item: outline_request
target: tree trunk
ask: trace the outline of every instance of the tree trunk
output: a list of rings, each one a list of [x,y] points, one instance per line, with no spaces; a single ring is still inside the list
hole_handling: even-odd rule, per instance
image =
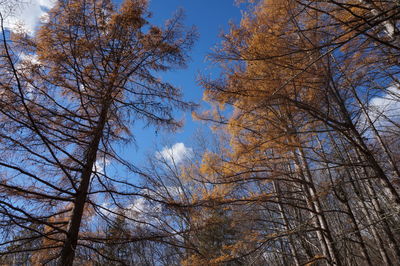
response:
[[[301,166],[301,172],[307,184],[307,188],[309,192],[314,210],[315,210],[319,226],[323,232],[322,238],[325,239],[326,247],[330,258],[333,265],[341,265],[337,255],[338,254],[335,247],[333,243],[333,239],[322,211],[314,185],[312,178],[311,173],[306,160],[305,155],[302,148],[298,148],[295,155]],[[321,230],[316,231],[320,233],[321,233]]]
[[[106,99],[100,115],[100,117],[94,132],[94,136],[88,148],[85,158],[85,167],[82,169],[81,180],[74,203],[74,207],[66,238],[63,245],[58,265],[61,266],[72,266],[75,255],[75,251],[77,246],[79,231],[89,188],[90,180],[92,175],[93,167],[95,163],[100,141],[103,135],[103,131],[106,121],[108,110],[110,104]]]
[[[283,221],[283,227],[288,233],[291,229],[282,204],[281,193],[279,185],[277,181],[273,181],[273,183],[274,189],[277,194],[278,200],[278,207],[281,217]],[[299,258],[293,242],[293,239],[291,234],[288,235],[289,247],[296,266],[300,266]]]

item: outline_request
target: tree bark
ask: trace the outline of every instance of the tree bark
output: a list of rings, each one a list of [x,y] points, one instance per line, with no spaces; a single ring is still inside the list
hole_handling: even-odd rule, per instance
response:
[[[58,265],[61,266],[72,266],[75,255],[82,218],[89,188],[90,181],[96,159],[100,141],[103,135],[103,130],[105,125],[109,107],[110,105],[109,100],[105,100],[96,128],[94,132],[94,136],[88,147],[85,160],[85,167],[82,169],[81,180],[74,203],[74,207],[67,234],[64,244],[62,248]]]

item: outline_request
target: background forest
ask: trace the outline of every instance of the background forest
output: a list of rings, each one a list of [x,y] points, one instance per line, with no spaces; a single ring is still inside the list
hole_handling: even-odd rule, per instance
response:
[[[218,74],[202,73],[197,79],[207,104],[184,100],[185,88],[174,85],[180,81],[161,78],[163,73],[178,72],[190,64],[191,50],[199,37],[196,29],[185,26],[183,13],[179,11],[161,26],[152,24],[148,0],[128,0],[118,3],[108,0],[57,0],[42,17],[38,29],[30,33],[19,23],[10,24],[16,11],[26,3],[12,0],[0,0],[1,43],[0,56],[0,265],[353,265],[400,265],[400,3],[396,0],[266,0],[240,1],[244,6],[240,23],[232,22],[208,57],[208,64],[218,67]],[[146,162],[136,164],[119,148],[135,141],[134,122],[173,134],[182,127],[181,111],[188,111],[207,128],[193,136],[190,143],[179,143],[151,153]]]

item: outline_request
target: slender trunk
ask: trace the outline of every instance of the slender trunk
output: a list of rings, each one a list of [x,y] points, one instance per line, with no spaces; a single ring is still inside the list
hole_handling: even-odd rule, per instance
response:
[[[280,188],[278,182],[274,181],[273,183],[274,189],[277,194],[278,200],[278,207],[281,217],[283,221],[283,226],[285,230],[285,231],[289,232],[291,229],[282,204],[281,193]],[[296,266],[300,266],[298,255],[293,242],[293,238],[291,234],[288,235],[289,247]]]
[[[93,167],[95,163],[100,141],[103,135],[103,131],[108,113],[109,103],[106,101],[103,106],[94,134],[93,138],[88,148],[85,158],[85,166],[82,171],[81,180],[74,203],[74,207],[66,238],[61,252],[58,264],[60,266],[72,266],[77,245],[80,227],[88,192]]]
[[[390,181],[387,175],[379,163],[376,159],[373,152],[368,147],[359,131],[357,129],[348,110],[344,100],[341,95],[337,87],[332,87],[331,90],[333,96],[340,110],[342,116],[347,125],[346,129],[341,130],[337,131],[344,136],[353,145],[358,153],[360,153],[360,158],[365,158],[374,173],[379,181],[385,193],[390,199],[394,204],[394,208],[399,211],[400,207],[400,196]]]
[[[361,247],[361,251],[362,255],[365,259],[368,265],[372,265],[372,262],[368,254],[368,251],[360,232],[360,228],[359,227],[356,219],[349,202],[349,198],[348,194],[341,184],[336,184],[333,177],[331,170],[328,164],[329,162],[323,145],[319,138],[317,138],[319,144],[322,149],[323,154],[322,155],[327,173],[330,181],[333,188],[333,192],[338,200],[343,204],[345,208],[345,212],[347,213],[351,220],[353,225],[353,230],[358,242]],[[345,171],[350,179],[350,173],[346,167]],[[339,189],[335,188],[339,185]],[[345,180],[340,180],[341,183]]]
[[[298,234],[298,238],[301,246],[304,251],[307,261],[311,260],[314,256],[311,246],[309,242],[306,238],[307,238],[307,233],[305,232],[299,232]],[[304,224],[304,220],[301,211],[298,209],[294,209],[295,213],[295,220],[300,224]]]
[[[319,218],[320,214],[318,211],[314,202],[316,200],[315,195],[310,188],[310,183],[305,177],[302,167],[301,166],[295,153],[295,163],[296,167],[299,172],[301,178],[307,185],[303,184],[303,190],[305,194],[305,199],[308,207],[311,211],[311,219],[316,229],[317,238],[320,243],[323,255],[325,256],[328,262],[335,264],[333,261],[330,250],[328,246],[328,241],[325,236],[323,232],[325,228],[320,224],[321,220]]]
[[[315,189],[314,184],[311,173],[302,148],[297,148],[297,158],[300,162],[301,167],[304,171],[302,169],[302,174],[305,180],[308,184],[307,187],[312,200],[312,203],[314,207],[319,224],[323,232],[323,237],[325,240],[328,251],[333,265],[341,265],[341,264],[338,258],[338,253],[333,243],[333,238],[328,227],[327,223],[325,218]]]
[[[355,89],[353,87],[352,90],[353,94],[357,101],[364,115],[368,122],[368,123],[372,130],[377,141],[386,155],[389,163],[392,168],[394,173],[397,178],[400,178],[400,171],[396,163],[388,146],[386,145],[378,131],[374,123],[371,119],[369,114],[365,107],[365,106],[359,97]]]
[[[389,256],[388,255],[383,242],[380,236],[374,223],[365,201],[363,194],[365,194],[361,186],[360,181],[364,179],[356,168],[357,163],[354,161],[353,157],[345,147],[346,146],[342,143],[341,147],[345,148],[344,151],[345,156],[344,161],[350,162],[354,167],[344,167],[350,182],[350,184],[358,200],[358,204],[363,214],[369,229],[371,232],[379,252],[384,263],[384,265],[391,265]],[[342,153],[340,149],[333,136],[329,134],[330,139],[337,154],[340,157]],[[366,175],[365,168],[363,174]],[[352,170],[352,173],[349,171]]]
[[[368,225],[370,225],[369,228],[371,231],[378,248],[380,254],[385,265],[391,265],[390,260],[390,259],[385,248],[385,246],[377,230],[367,206],[366,205],[365,200],[362,196],[362,189],[360,186],[359,181],[353,179],[352,175],[350,174],[349,173],[350,183],[358,199],[358,201],[361,206],[361,210]],[[362,180],[361,179],[359,172],[354,170],[355,171],[355,175],[358,175],[358,180]],[[347,150],[347,156],[351,163],[353,161],[351,157],[348,153]]]
[[[305,197],[307,204],[308,208],[313,211],[316,217],[312,219],[314,224],[317,229],[316,233],[322,249],[323,254],[326,258],[329,263],[335,265],[341,265],[340,261],[338,257],[338,253],[333,243],[333,239],[322,210],[318,197],[317,193],[314,186],[314,182],[312,176],[307,160],[301,145],[299,145],[296,149],[292,151],[294,162],[300,176],[300,178],[303,182],[303,188],[306,194]],[[294,127],[294,126],[291,127],[286,130],[294,135],[292,141],[299,144],[301,142],[298,138],[297,132],[292,133]],[[289,112],[288,117],[289,121],[294,125],[292,117]]]
[[[378,215],[378,220],[382,219],[382,225],[384,230],[388,237],[389,245],[393,252],[396,259],[397,263],[400,263],[400,248],[390,227],[387,220],[388,220],[387,215],[383,209],[382,209],[381,205],[378,200],[378,196],[375,191],[372,184],[370,179],[367,179],[364,183],[365,188],[371,199],[372,205],[373,203],[374,208]],[[365,176],[368,176],[368,170],[363,167],[363,171]],[[399,210],[400,205],[395,205],[394,208],[395,211]],[[362,156],[358,151],[357,154],[361,160]]]
[[[385,213],[382,209],[378,200],[377,199],[377,195],[371,184],[368,180],[366,185],[365,186],[367,190],[370,195],[372,203],[378,215],[378,219],[382,219],[382,223],[381,223],[386,234],[388,238],[389,245],[395,256],[397,263],[400,263],[400,248],[393,234],[387,221],[387,218],[385,218],[386,214]]]
[[[366,205],[365,206],[365,202],[361,201],[361,210],[363,213],[367,223],[367,224],[371,225],[369,227],[376,243],[379,253],[381,256],[383,263],[387,266],[392,265],[391,261],[388,254],[385,248],[385,244],[383,242],[381,237],[376,228]]]
[[[368,254],[368,250],[365,244],[361,234],[360,232],[360,228],[358,226],[357,221],[353,212],[349,204],[349,202],[347,199],[345,203],[346,208],[346,212],[347,212],[353,224],[353,229],[357,238],[357,240],[361,248],[361,253],[362,257],[366,260],[367,265],[371,265],[372,266],[373,264],[369,255]]]

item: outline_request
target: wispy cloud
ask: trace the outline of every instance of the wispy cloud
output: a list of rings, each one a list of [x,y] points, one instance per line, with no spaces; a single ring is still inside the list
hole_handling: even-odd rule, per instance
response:
[[[387,89],[387,93],[379,97],[374,97],[370,102],[369,114],[374,123],[378,128],[382,129],[393,126],[393,122],[399,123],[400,117],[400,88],[396,86],[392,86]]]
[[[5,19],[4,22],[4,26],[8,29],[12,31],[18,31],[22,29],[29,34],[34,34],[36,27],[40,21],[46,20],[48,10],[52,8],[56,1],[52,0],[32,0],[20,3],[17,6],[14,1],[4,0],[0,2],[0,11]]]
[[[111,162],[107,159],[101,158],[97,160],[93,166],[93,171],[102,175],[106,174],[105,173],[105,169],[110,163]]]
[[[191,157],[193,153],[193,149],[191,148],[186,147],[184,144],[179,142],[170,147],[167,146],[163,148],[163,150],[156,152],[156,156],[158,159],[162,159],[166,161],[168,163],[174,164],[178,164],[186,159]]]

